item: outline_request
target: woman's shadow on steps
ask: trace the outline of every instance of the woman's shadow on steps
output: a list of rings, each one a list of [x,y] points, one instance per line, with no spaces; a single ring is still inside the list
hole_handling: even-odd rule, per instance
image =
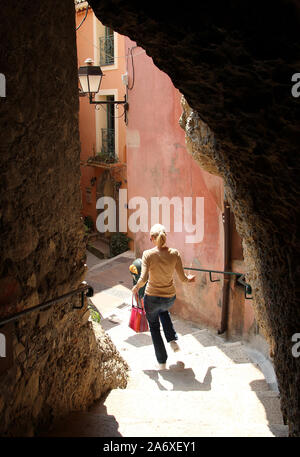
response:
[[[169,367],[169,370],[162,370],[158,371],[154,370],[143,370],[148,376],[156,382],[160,390],[185,391],[207,391],[211,390],[212,375],[211,370],[216,367],[212,366],[208,367],[204,380],[200,382],[196,379],[194,371],[190,368],[178,369],[175,364]],[[162,385],[160,381],[161,376],[164,380],[173,384],[173,389],[168,389]]]

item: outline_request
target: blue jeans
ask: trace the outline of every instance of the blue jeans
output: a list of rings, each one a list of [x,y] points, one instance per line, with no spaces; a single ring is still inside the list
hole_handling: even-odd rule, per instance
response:
[[[163,329],[167,342],[179,339],[173,326],[168,310],[173,304],[176,298],[176,294],[172,297],[160,297],[144,295],[144,302],[146,314],[154,347],[155,353],[158,363],[165,363],[167,359],[167,354],[160,330],[160,321],[161,321]]]

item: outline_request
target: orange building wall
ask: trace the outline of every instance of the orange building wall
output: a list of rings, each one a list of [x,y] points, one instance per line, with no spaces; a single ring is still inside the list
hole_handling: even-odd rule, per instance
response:
[[[94,107],[91,106],[87,97],[80,97],[79,100],[80,104],[79,115],[79,127],[81,147],[81,161],[85,162],[89,157],[93,155],[93,151],[95,147],[95,131],[96,127],[95,120]],[[88,14],[83,24],[76,32],[77,42],[78,67],[86,65],[84,61],[89,57],[93,58],[94,53],[93,40],[93,13],[90,8]],[[91,197],[92,202],[96,199],[95,186],[91,188],[91,183],[90,181],[95,174],[93,168],[89,167],[81,167],[81,179],[82,209],[82,214],[85,216],[91,216],[94,220],[95,216],[95,205],[86,203],[86,187],[90,187],[92,192]],[[78,27],[85,15],[85,9],[81,11],[76,12],[76,27]]]
[[[97,186],[101,181],[105,169],[93,166],[87,166],[85,162],[97,152],[99,148],[96,139],[96,131],[99,127],[99,123],[96,119],[99,114],[95,109],[95,105],[91,105],[87,97],[80,97],[79,124],[81,147],[81,162],[85,164],[81,166],[82,216],[89,216],[93,219],[95,228],[98,211],[96,210],[97,192]],[[78,67],[84,65],[87,58],[92,58],[94,61],[94,65],[99,65],[97,47],[99,47],[97,34],[98,30],[96,24],[97,20],[90,8],[88,14],[83,24],[76,32],[77,40]],[[115,66],[103,66],[102,70],[104,74],[101,84],[100,91],[106,92],[112,90],[117,90],[117,98],[122,101],[126,92],[126,88],[122,82],[122,76],[125,72],[126,62],[123,36],[117,34],[117,55],[115,55]],[[116,151],[120,162],[126,162],[126,126],[122,115],[124,106],[120,106],[115,112],[115,116],[120,118],[115,119],[118,135],[118,147]],[[119,171],[112,171],[111,174],[116,181],[122,180],[122,188],[126,187],[126,168],[122,167]],[[80,24],[85,14],[85,10],[76,12],[76,27]],[[87,201],[86,194],[86,188],[90,188],[90,202]],[[100,110],[107,109],[104,105],[96,107]],[[95,100],[100,99],[97,93]],[[114,166],[112,170],[117,170]],[[93,185],[90,180],[94,181]]]

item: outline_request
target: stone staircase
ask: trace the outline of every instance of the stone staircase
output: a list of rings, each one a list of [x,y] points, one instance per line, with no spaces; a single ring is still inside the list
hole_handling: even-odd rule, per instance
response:
[[[110,392],[105,398],[93,405],[88,412],[70,414],[67,418],[56,424],[46,436],[139,437],[262,437],[288,436],[288,427],[283,424],[278,391],[267,380],[259,366],[250,357],[251,351],[241,342],[228,342],[213,332],[177,318],[173,316],[173,322],[179,337],[180,352],[174,353],[168,345],[168,367],[165,371],[157,369],[150,333],[137,334],[128,327],[130,304],[128,296],[124,304],[107,313],[102,320],[103,326],[130,367],[128,387],[124,390],[118,389]]]

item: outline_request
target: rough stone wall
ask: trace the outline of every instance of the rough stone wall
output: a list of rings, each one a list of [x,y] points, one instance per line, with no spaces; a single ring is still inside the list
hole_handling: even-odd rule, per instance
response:
[[[282,408],[290,427],[290,435],[300,436],[300,377],[299,358],[292,357],[292,334],[299,332],[300,312],[297,285],[299,281],[297,227],[299,215],[299,128],[300,110],[299,99],[291,96],[291,76],[300,70],[299,21],[299,2],[292,0],[225,2],[206,0],[197,3],[197,15],[192,5],[171,2],[169,9],[156,2],[138,2],[132,0],[91,0],[90,4],[103,23],[126,35],[146,49],[156,65],[170,76],[174,84],[185,96],[188,103],[209,127],[216,140],[214,163],[223,178],[239,232],[244,241],[244,248],[261,322],[274,342],[274,361],[282,399]],[[77,89],[73,0],[47,2],[34,0],[28,4],[14,0],[6,3],[0,18],[0,55],[1,71],[7,79],[7,98],[0,100],[1,130],[1,218],[0,315],[35,304],[55,293],[62,293],[80,282],[84,273],[83,239],[77,213],[80,204],[79,187],[79,148],[77,126]]]
[[[1,389],[0,398],[0,436],[34,436],[37,431],[50,425],[52,420],[64,415],[71,411],[87,409],[92,403],[111,389],[126,387],[128,366],[120,356],[111,340],[100,325],[89,320],[90,312],[86,305],[82,310],[72,310],[73,303],[78,306],[78,299],[73,298],[72,302],[61,304],[42,312],[36,312],[19,321],[14,325],[13,340],[13,352],[14,362],[10,369],[0,376]]]
[[[1,232],[0,253],[0,319],[68,292],[76,288],[85,277],[85,245],[83,224],[80,218],[80,148],[78,130],[78,87],[74,11],[74,1],[33,1],[29,4],[14,0],[6,3],[0,16],[0,70],[6,77],[6,98],[0,98],[1,139],[0,144],[0,228]],[[96,335],[87,321],[87,310],[73,312],[71,299],[39,314],[34,313],[9,326],[8,347],[13,347],[8,369],[0,370],[0,434],[31,434],[40,422],[73,409],[84,408],[110,388],[126,386],[126,366],[105,334]],[[1,357],[0,364],[6,361]]]
[[[297,227],[299,216],[299,185],[300,99],[291,96],[292,75],[300,71],[300,46],[299,42],[300,4],[293,0],[226,2],[206,0],[196,3],[197,13],[192,4],[171,3],[169,9],[165,3],[163,11],[158,2],[141,3],[134,0],[115,0],[112,8],[110,0],[91,0],[90,4],[101,21],[118,32],[127,35],[140,46],[144,47],[159,68],[167,73],[186,99],[189,105],[213,133],[216,142],[212,163],[223,178],[231,208],[234,213],[237,229],[243,240],[245,257],[247,261],[248,277],[256,298],[258,320],[274,345],[274,363],[282,398],[282,408],[289,424],[291,435],[300,436],[300,408],[299,401],[300,371],[299,360],[292,355],[292,335],[299,332],[300,316],[298,285],[299,281]]]
[[[179,120],[179,124],[185,132],[186,147],[189,152],[202,169],[212,174],[220,176],[219,170],[216,165],[215,158],[216,141],[213,133],[208,126],[208,125],[203,122],[196,111],[191,109],[183,95],[181,98],[181,103],[183,112]]]

